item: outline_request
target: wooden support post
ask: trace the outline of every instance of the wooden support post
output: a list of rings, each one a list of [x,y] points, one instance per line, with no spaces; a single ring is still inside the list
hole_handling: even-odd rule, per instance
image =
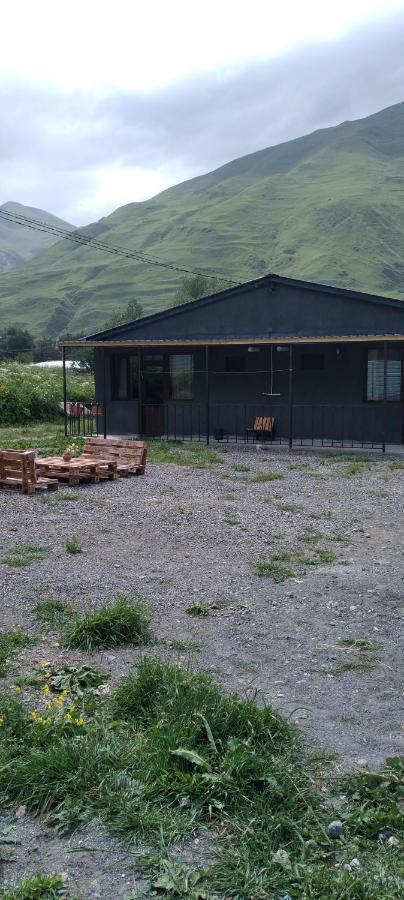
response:
[[[104,416],[103,414],[104,434],[104,438],[107,438],[107,356],[105,348],[103,351],[103,408]]]
[[[140,437],[143,433],[143,402],[142,398],[143,390],[143,360],[141,350],[138,353],[138,433]]]
[[[66,349],[63,345],[62,350],[62,354],[63,376],[63,400],[64,422],[64,431],[66,437],[68,432],[67,425],[67,388],[66,365]]]
[[[210,442],[210,394],[209,371],[209,347],[210,346],[206,345],[205,350],[205,390],[206,412],[206,443],[209,444]]]
[[[386,447],[387,416],[387,371],[388,351],[387,344],[386,340],[383,344],[383,435],[382,452],[385,453]]]
[[[293,346],[291,343],[289,346],[289,448],[292,448],[293,442]]]

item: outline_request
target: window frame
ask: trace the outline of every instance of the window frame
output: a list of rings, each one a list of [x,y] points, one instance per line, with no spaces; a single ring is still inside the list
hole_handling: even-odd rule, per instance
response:
[[[111,402],[137,402],[139,399],[139,354],[117,352],[110,355],[110,396]],[[117,396],[118,392],[118,380],[117,376],[118,370],[118,362],[125,365],[126,392],[124,397]],[[137,366],[137,379],[131,379],[132,360],[136,360]]]
[[[393,346],[387,347],[387,368],[388,370],[389,352],[394,351],[398,352],[398,360],[400,364],[399,397],[391,398],[386,394],[386,401],[383,396],[379,399],[374,399],[369,396],[368,388],[369,368],[369,353],[372,351],[378,351],[381,355],[381,361],[384,366],[384,349],[382,344],[370,345],[366,347],[364,359],[364,400],[366,404],[379,405],[386,403],[401,403],[403,399],[403,359],[402,348],[399,346]],[[387,370],[386,389],[387,387],[389,374]],[[384,382],[384,373],[383,380]]]

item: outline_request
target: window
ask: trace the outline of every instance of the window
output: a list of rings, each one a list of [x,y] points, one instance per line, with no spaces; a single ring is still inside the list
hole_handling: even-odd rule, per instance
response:
[[[191,400],[193,397],[193,356],[189,354],[177,354],[169,356],[170,390],[170,396],[172,400]]]
[[[245,372],[246,368],[246,361],[245,356],[237,355],[232,356],[227,356],[225,359],[225,372],[237,373],[237,372],[241,373]]]
[[[384,401],[384,353],[382,348],[373,348],[368,350],[367,361],[367,401]],[[387,354],[386,400],[391,401],[399,401],[401,398],[401,353],[399,349],[389,348]]]
[[[138,356],[125,354],[113,354],[111,358],[111,400],[133,400],[138,398]]]
[[[307,371],[317,371],[324,370],[324,354],[320,352],[303,352],[301,356],[301,369]]]

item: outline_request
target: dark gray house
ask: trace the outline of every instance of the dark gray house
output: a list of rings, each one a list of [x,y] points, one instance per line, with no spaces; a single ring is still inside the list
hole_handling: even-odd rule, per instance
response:
[[[272,440],[302,443],[378,446],[403,442],[403,387],[404,305],[402,301],[269,274],[260,278],[77,341],[62,342],[64,358],[68,348],[86,345],[95,348],[96,399],[100,405],[99,429],[106,434],[161,436],[183,439],[245,440],[257,416],[275,418]]]

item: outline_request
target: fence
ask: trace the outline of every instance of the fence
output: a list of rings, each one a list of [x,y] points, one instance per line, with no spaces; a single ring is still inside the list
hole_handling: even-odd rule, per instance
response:
[[[183,441],[244,443],[252,440],[294,446],[324,446],[354,448],[385,449],[385,405],[294,404],[290,406],[283,404],[198,404],[191,402],[168,402],[163,405],[147,405],[147,436]],[[67,419],[68,433],[72,436],[86,435],[103,433],[103,407],[96,403],[86,406],[79,403],[71,403]],[[269,417],[274,419],[274,429],[268,432],[254,431],[254,423],[257,417]]]

